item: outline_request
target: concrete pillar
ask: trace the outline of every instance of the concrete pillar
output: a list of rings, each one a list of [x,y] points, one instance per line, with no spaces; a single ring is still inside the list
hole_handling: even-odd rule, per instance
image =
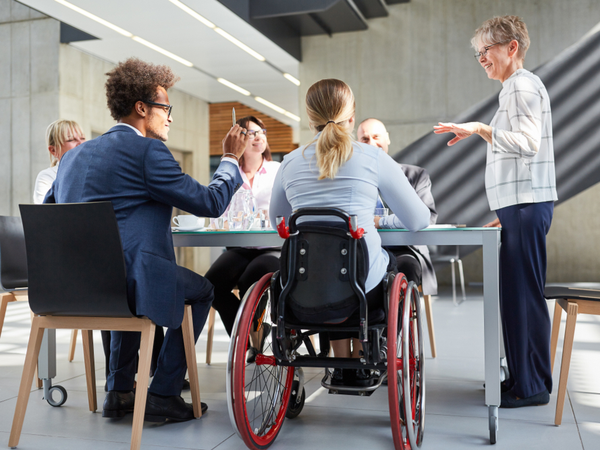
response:
[[[2,116],[0,126],[0,215],[19,215],[18,207],[19,203],[32,203],[33,184],[38,172],[49,165],[49,160],[45,146],[44,135],[46,126],[58,117],[58,87],[59,37],[60,26],[59,22],[13,0],[0,0],[0,84],[0,109]]]

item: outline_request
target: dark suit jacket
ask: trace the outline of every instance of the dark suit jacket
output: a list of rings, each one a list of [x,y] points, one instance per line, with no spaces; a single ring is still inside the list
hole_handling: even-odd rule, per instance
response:
[[[102,201],[112,201],[121,235],[127,271],[128,296],[130,303],[135,305],[135,314],[150,317],[157,325],[175,328],[181,325],[184,309],[183,291],[177,288],[177,270],[170,226],[172,206],[198,216],[217,217],[224,212],[232,196],[243,182],[236,165],[226,161],[221,163],[209,185],[205,187],[183,172],[164,143],[158,140],[139,136],[133,129],[123,125],[116,125],[106,133],[71,150],[62,157],[56,180],[46,197],[45,202],[68,203]]]
[[[409,182],[421,199],[430,210],[431,214],[430,220],[430,224],[435,224],[438,216],[435,206],[435,202],[431,193],[431,181],[428,172],[423,168],[414,165],[400,164],[403,171]],[[418,259],[421,264],[422,272],[422,288],[425,295],[437,295],[437,278],[430,257],[429,248],[425,245],[417,245],[415,246],[409,246],[410,252]],[[389,247],[393,252],[395,247]]]

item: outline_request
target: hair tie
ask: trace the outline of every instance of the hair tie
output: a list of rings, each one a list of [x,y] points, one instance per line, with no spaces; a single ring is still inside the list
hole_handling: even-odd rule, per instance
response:
[[[330,123],[334,123],[335,125],[335,121],[329,120],[331,121],[328,121],[325,125],[329,124]]]

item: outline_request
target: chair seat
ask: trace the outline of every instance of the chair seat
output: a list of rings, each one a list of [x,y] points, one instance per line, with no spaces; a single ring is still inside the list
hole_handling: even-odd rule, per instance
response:
[[[302,323],[294,317],[292,312],[288,311],[286,314],[286,318],[285,327],[291,329],[299,329],[347,331],[355,331],[358,329],[359,319],[359,313],[358,311],[352,314],[348,319],[341,323],[307,324]],[[369,327],[384,324],[386,321],[385,311],[380,307],[369,312],[368,319]]]
[[[600,289],[587,289],[575,287],[563,286],[546,286],[544,293],[545,299],[555,299],[560,298],[577,300],[600,301]]]

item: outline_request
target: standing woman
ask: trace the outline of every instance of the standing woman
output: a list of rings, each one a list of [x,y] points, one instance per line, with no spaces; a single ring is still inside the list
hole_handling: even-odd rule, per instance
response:
[[[86,140],[85,136],[80,126],[75,121],[65,120],[57,120],[49,125],[46,131],[46,143],[49,153],[51,163],[50,167],[41,171],[38,175],[35,182],[33,198],[35,204],[39,204],[43,203],[46,194],[52,185],[56,177],[59,162],[62,157],[67,151],[80,145]]]
[[[232,330],[240,301],[231,291],[237,286],[241,299],[249,287],[267,273],[279,270],[279,248],[245,248],[233,247],[227,249],[212,265],[205,276],[214,286],[214,300],[212,305],[219,313],[227,332],[231,336]],[[268,211],[271,198],[271,191],[280,163],[272,160],[270,150],[268,145],[265,125],[261,120],[253,116],[247,116],[237,121],[237,124],[246,129],[249,137],[248,144],[239,162],[239,167],[244,183],[240,189],[251,192],[256,209]]]
[[[557,199],[555,175],[550,99],[541,79],[522,67],[530,41],[525,23],[518,16],[503,16],[487,20],[476,31],[471,43],[476,52],[476,57],[490,79],[499,80],[503,86],[499,96],[499,108],[490,125],[474,122],[461,124],[441,123],[434,127],[436,133],[453,132],[456,136],[447,143],[451,145],[474,134],[478,134],[488,143],[485,179],[486,191],[491,210],[495,210],[498,218],[485,226],[502,226],[500,261],[501,286],[500,301],[504,341],[510,376],[502,385],[501,407],[512,408],[547,404],[552,387],[552,378],[550,360],[550,319],[544,295],[546,276],[546,237],[551,225],[554,203]]]

